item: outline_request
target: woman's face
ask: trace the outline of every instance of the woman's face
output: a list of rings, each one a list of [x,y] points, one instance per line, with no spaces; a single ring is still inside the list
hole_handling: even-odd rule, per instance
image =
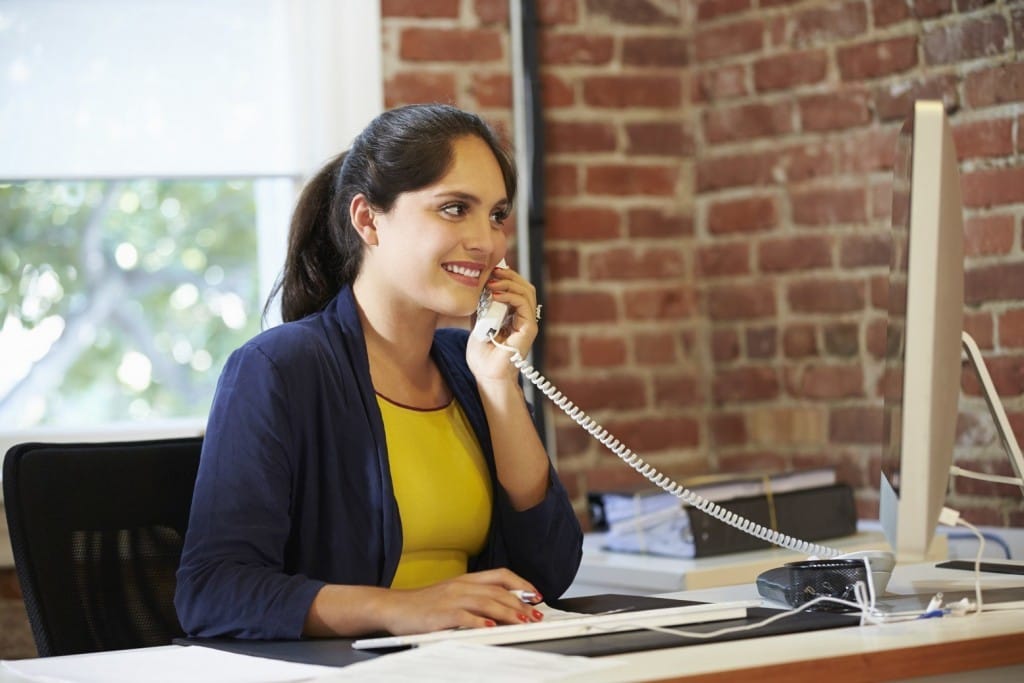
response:
[[[474,135],[456,138],[452,145],[453,162],[449,170],[439,181],[422,189],[401,194],[387,213],[377,215],[375,221],[378,243],[371,252],[372,267],[380,274],[386,274],[382,286],[392,287],[392,294],[420,308],[426,308],[446,316],[466,316],[474,311],[481,291],[491,270],[505,256],[507,241],[504,225],[509,208],[503,176],[494,155],[485,142]]]

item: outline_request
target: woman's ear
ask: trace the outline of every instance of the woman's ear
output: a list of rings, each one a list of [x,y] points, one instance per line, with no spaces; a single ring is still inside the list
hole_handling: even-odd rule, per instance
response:
[[[378,244],[378,237],[375,222],[376,213],[364,194],[357,194],[352,200],[350,204],[350,220],[353,226],[366,245],[374,246]]]

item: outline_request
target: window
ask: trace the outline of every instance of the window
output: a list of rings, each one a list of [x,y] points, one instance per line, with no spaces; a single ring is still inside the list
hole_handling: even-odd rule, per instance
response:
[[[258,331],[264,300],[281,266],[288,216],[301,180],[344,146],[381,107],[379,2],[339,3],[322,0],[87,0],[9,0],[0,7],[0,160],[0,422],[4,429],[71,429],[130,421],[151,423],[183,418],[202,425],[222,365],[231,351]]]

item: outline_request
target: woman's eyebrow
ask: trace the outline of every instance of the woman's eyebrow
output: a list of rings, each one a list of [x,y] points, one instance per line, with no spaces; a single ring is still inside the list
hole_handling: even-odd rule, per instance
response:
[[[476,195],[471,193],[457,190],[446,190],[438,192],[433,196],[437,199],[456,199],[476,205],[483,204],[482,200]],[[506,197],[502,197],[494,203],[494,206],[501,206],[508,205],[509,201]]]

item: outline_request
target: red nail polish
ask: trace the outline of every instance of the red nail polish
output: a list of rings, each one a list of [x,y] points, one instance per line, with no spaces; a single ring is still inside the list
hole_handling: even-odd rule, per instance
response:
[[[485,626],[488,627],[494,627],[496,626],[496,622],[492,620],[488,619],[486,620],[485,621]]]
[[[543,613],[538,610],[533,610],[532,613],[534,619],[538,620],[542,620],[543,618]]]
[[[525,623],[529,621],[527,616],[522,614],[517,614],[518,618],[520,621]]]

